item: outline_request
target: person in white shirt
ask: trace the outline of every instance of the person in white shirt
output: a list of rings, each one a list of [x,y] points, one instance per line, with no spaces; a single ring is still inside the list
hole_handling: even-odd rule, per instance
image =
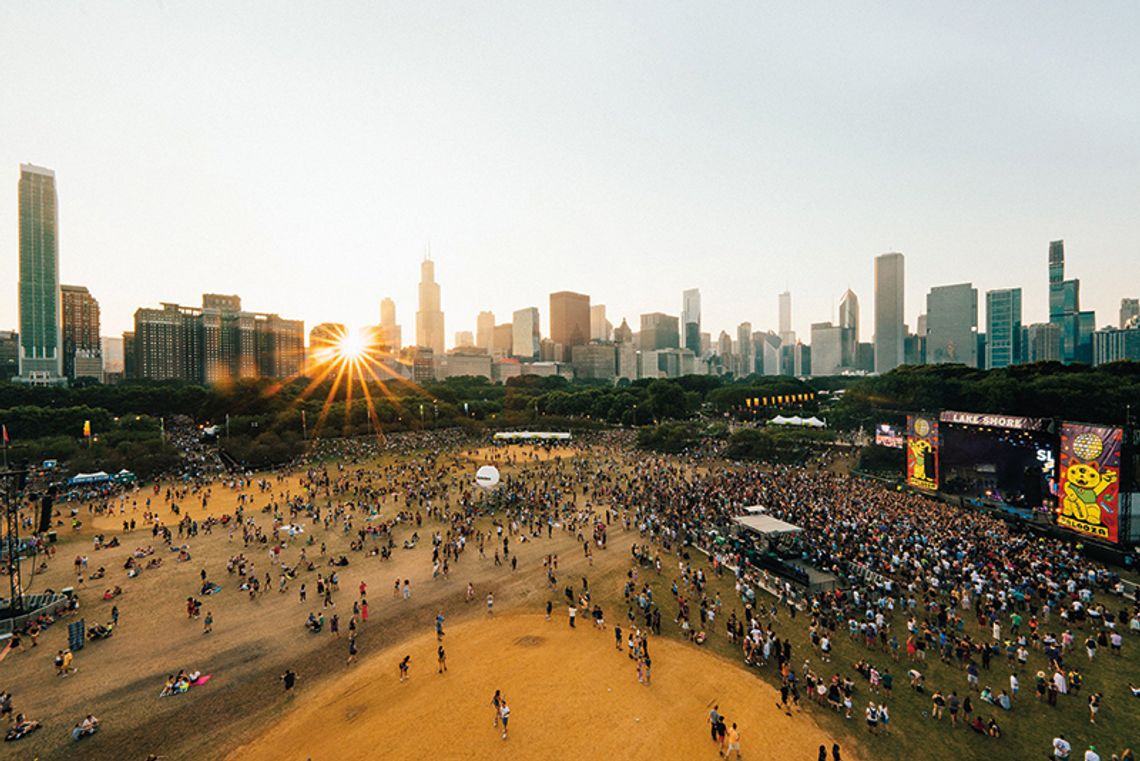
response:
[[[1071,750],[1071,746],[1063,735],[1058,735],[1052,742],[1053,752],[1054,758],[1063,761],[1070,758]]]
[[[1084,761],[1101,761],[1100,757],[1096,750],[1095,746],[1091,746],[1086,751],[1084,755]]]

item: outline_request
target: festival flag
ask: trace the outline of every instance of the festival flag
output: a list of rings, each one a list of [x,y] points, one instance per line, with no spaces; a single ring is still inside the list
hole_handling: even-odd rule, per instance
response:
[[[5,424],[1,426],[2,428],[2,435],[3,443],[6,447],[9,443],[9,435]]]

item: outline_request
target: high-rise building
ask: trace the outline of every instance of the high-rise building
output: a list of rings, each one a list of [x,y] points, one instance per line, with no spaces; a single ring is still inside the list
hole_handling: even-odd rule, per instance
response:
[[[493,357],[500,358],[510,357],[513,344],[513,327],[512,323],[504,323],[494,326],[492,348],[491,353]]]
[[[19,240],[19,257],[20,371],[17,381],[39,385],[51,385],[64,383],[62,356],[58,237],[58,202],[54,171],[29,164],[21,164],[18,188]]]
[[[444,314],[441,310],[440,287],[435,281],[434,262],[426,258],[421,264],[421,280],[419,284],[419,308],[416,314],[416,341],[418,346],[432,349],[434,356],[443,356],[445,339],[444,324]]]
[[[1061,361],[1067,364],[1076,361],[1091,362],[1091,333],[1084,341],[1081,334],[1080,283],[1078,279],[1064,279],[1065,263],[1064,240],[1050,242],[1048,259],[1049,271],[1049,322],[1058,326],[1061,332]],[[1086,323],[1091,318],[1085,317]]]
[[[79,377],[93,377],[102,381],[102,372],[100,330],[100,312],[98,303],[84,286],[61,285],[60,296],[62,308],[63,373],[67,378],[73,380]],[[85,372],[81,375],[76,372],[76,355],[81,357]],[[98,360],[98,373],[92,369],[94,360]]]
[[[590,308],[590,341],[611,341],[613,327],[611,322],[606,317],[606,309],[604,305],[592,305]]]
[[[886,373],[903,363],[905,347],[904,311],[905,307],[905,265],[903,253],[891,252],[876,257],[874,263],[875,312],[874,327],[875,372]]]
[[[699,288],[682,291],[681,337],[681,346],[690,350],[698,357],[702,355],[704,348],[701,341],[701,300]]]
[[[105,379],[109,382],[113,382],[113,379],[124,375],[124,347],[122,337],[113,337],[103,336],[101,340],[101,346],[103,362],[103,368]]]
[[[1022,335],[1022,294],[1020,288],[989,290],[986,295],[986,336],[985,369],[1001,368],[1020,363],[1022,359],[1021,339]]]
[[[206,293],[202,308],[187,307],[165,302],[160,309],[141,308],[135,312],[133,335],[124,334],[124,353],[128,377],[159,380],[176,379],[209,383],[225,383],[244,378],[271,377],[285,378],[300,375],[304,364],[304,327],[301,321],[284,319],[275,314],[241,312],[240,297]],[[319,337],[313,343],[319,345]]]
[[[851,343],[849,339],[852,329],[826,322],[811,324],[811,374],[817,376],[832,376],[852,367],[855,359],[853,354],[849,354]]]
[[[778,333],[783,344],[790,345],[795,343],[795,336],[792,326],[792,311],[791,294],[788,290],[779,294],[778,299],[779,310],[778,319],[779,328]]]
[[[651,313],[640,315],[639,347],[641,351],[648,351],[672,348],[680,348],[680,343],[678,318],[661,313]]]
[[[470,331],[456,331],[454,338],[454,347],[458,349],[461,348],[471,348],[475,346],[474,334]]]
[[[738,378],[746,377],[756,371],[753,351],[752,326],[750,322],[743,322],[738,325],[737,332],[737,352],[734,373]]]
[[[841,298],[838,311],[838,326],[846,330],[844,336],[847,344],[844,348],[845,356],[849,357],[850,365],[853,369],[857,365],[860,319],[858,298],[852,290],[847,289]]]
[[[1119,328],[1124,329],[1136,326],[1140,326],[1140,299],[1134,298],[1123,298],[1121,304],[1119,318]]]
[[[622,322],[614,331],[613,337],[615,343],[633,343],[633,332],[624,317]]]
[[[1061,361],[1062,330],[1060,326],[1055,323],[1050,322],[1029,325],[1024,327],[1022,333],[1022,350],[1024,362],[1031,363],[1050,361]]]
[[[565,353],[569,357],[571,346],[588,343],[590,334],[590,296],[583,294],[565,291],[550,294],[550,336],[552,341],[563,346]]]
[[[380,346],[391,353],[398,353],[402,347],[402,328],[397,322],[395,301],[386,296],[381,302],[379,331],[376,337]]]
[[[953,285],[933,287],[928,293],[926,303],[926,345],[925,352],[926,362],[930,364],[958,363],[977,368],[977,321],[978,305],[977,290],[969,283]]]
[[[541,343],[539,311],[535,306],[514,311],[512,318],[512,342],[511,355],[521,359],[538,359],[540,352]]]
[[[6,381],[18,375],[19,371],[19,337],[16,331],[0,331],[0,381]]]
[[[718,338],[717,345],[717,354],[721,359],[723,365],[730,365],[733,353],[732,348],[732,338],[726,331],[722,330]]]
[[[578,345],[571,347],[571,361],[576,377],[580,378],[612,381],[616,377],[618,368],[617,352],[614,344],[605,342],[595,342],[590,344]]]
[[[492,354],[494,339],[495,317],[492,311],[482,311],[477,314],[475,343],[477,347],[485,349],[488,354]]]
[[[1128,328],[1124,329],[1108,327],[1092,332],[1093,354],[1093,365],[1099,365],[1120,361],[1140,361],[1140,328]]]

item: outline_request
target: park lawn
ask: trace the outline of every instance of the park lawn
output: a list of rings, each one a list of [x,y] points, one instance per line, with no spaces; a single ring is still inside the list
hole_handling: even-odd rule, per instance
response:
[[[1077,648],[1067,656],[1066,666],[1079,668],[1085,678],[1079,694],[1059,695],[1056,708],[1035,700],[1035,672],[1049,669],[1043,654],[1032,650],[1025,673],[1019,672],[1020,693],[1009,713],[982,702],[973,694],[974,711],[986,720],[993,714],[1004,734],[997,739],[978,734],[963,725],[951,730],[948,712],[941,721],[929,718],[933,689],[941,689],[947,697],[952,689],[964,698],[969,691],[964,670],[943,663],[933,650],[917,667],[926,677],[926,691],[920,694],[910,688],[906,672],[911,666],[905,654],[906,618],[897,611],[888,619],[900,643],[900,661],[849,638],[844,627],[835,633],[830,664],[826,664],[812,651],[808,631],[811,617],[799,612],[793,622],[784,608],[774,626],[778,637],[792,641],[792,666],[799,679],[805,657],[817,673],[849,675],[855,682],[853,720],[811,701],[801,686],[801,702],[825,730],[864,749],[861,755],[874,759],[990,758],[1017,759],[1047,758],[1056,733],[1063,733],[1074,748],[1073,758],[1081,757],[1089,744],[1096,745],[1102,758],[1140,744],[1140,700],[1130,696],[1129,683],[1140,684],[1140,638],[1127,633],[1121,657],[1100,651],[1091,665],[1084,651],[1082,630],[1074,629]],[[743,663],[740,648],[726,639],[725,622],[734,609],[739,619],[743,612],[730,571],[719,578],[711,575],[711,565],[701,552],[689,550],[694,569],[703,566],[710,579],[706,594],[722,596],[722,613],[708,629],[706,648]],[[891,709],[890,735],[870,736],[862,712],[871,696],[868,683],[854,670],[854,663],[861,658],[894,675],[894,689],[890,699],[881,693],[873,698]],[[663,554],[660,577],[650,568],[639,568],[639,583],[649,581],[655,601],[662,607],[662,635],[682,639],[681,627],[674,623],[678,607],[670,589],[677,567],[677,556]],[[608,583],[590,586],[609,619],[627,625],[627,605],[621,595],[625,575]],[[1003,656],[992,659],[990,671],[980,671],[981,685],[990,685],[995,694],[1008,687],[1009,669]],[[1087,698],[1093,691],[1104,694],[1096,725],[1089,724]],[[778,689],[779,681],[774,658],[769,666],[749,669]],[[981,630],[969,610],[966,631],[977,641],[989,641],[990,632]],[[759,600],[769,606],[774,598],[758,589]],[[697,601],[690,602],[690,614],[697,623]]]

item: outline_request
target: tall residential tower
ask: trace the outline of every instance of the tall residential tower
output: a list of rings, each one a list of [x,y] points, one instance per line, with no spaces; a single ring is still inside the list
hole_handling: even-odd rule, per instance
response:
[[[58,242],[58,202],[54,171],[29,164],[21,164],[18,189],[19,203],[19,375],[16,380],[27,383],[48,385],[64,383],[61,340],[61,315]]]

